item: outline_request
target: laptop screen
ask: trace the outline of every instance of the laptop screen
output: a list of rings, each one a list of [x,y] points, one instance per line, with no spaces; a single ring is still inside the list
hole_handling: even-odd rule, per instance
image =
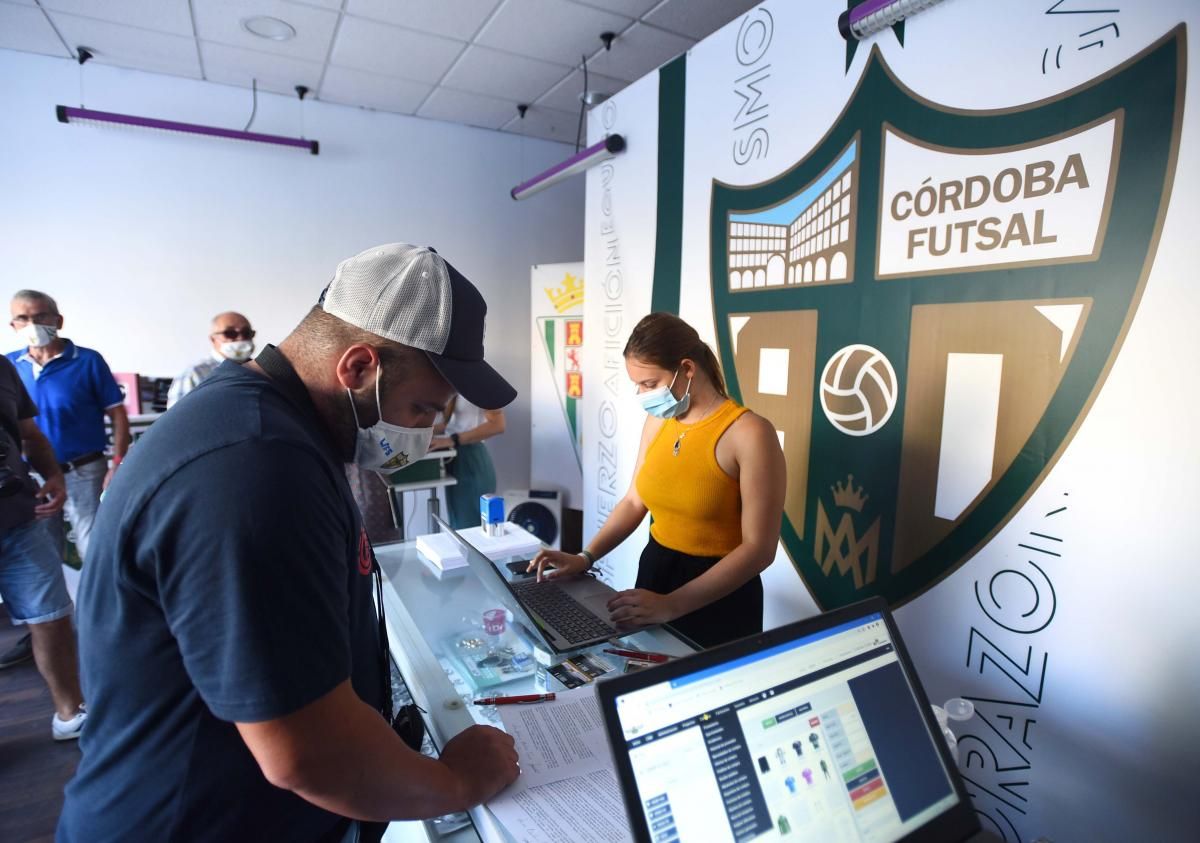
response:
[[[881,613],[873,614],[686,673],[624,693],[614,691],[613,706],[651,840],[657,841],[786,839],[883,843],[904,837],[958,804],[958,794],[931,734]]]

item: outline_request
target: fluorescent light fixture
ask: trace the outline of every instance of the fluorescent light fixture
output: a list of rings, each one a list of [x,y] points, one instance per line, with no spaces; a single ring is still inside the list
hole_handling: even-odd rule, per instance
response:
[[[924,9],[941,2],[941,0],[866,0],[838,17],[838,26],[843,38],[863,40],[883,30],[892,26]]]
[[[98,125],[112,125],[190,134],[308,149],[313,156],[319,154],[319,141],[251,132],[172,121],[58,105],[56,109],[58,122]]]
[[[254,16],[241,19],[240,23],[243,29],[251,34],[261,38],[280,42],[290,40],[296,36],[296,29],[287,22],[277,18],[268,16]]]
[[[619,134],[611,134],[601,141],[581,151],[555,166],[512,188],[510,194],[514,200],[524,199],[585,170],[600,162],[610,159],[624,150],[626,145],[623,136]]]

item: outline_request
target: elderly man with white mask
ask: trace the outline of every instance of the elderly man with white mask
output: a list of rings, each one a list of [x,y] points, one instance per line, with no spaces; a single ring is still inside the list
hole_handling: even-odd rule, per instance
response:
[[[207,378],[226,359],[239,363],[249,360],[255,348],[254,341],[255,333],[246,317],[239,313],[228,311],[214,317],[211,324],[209,337],[211,345],[209,356],[187,369],[173,380],[168,396],[168,409]]]

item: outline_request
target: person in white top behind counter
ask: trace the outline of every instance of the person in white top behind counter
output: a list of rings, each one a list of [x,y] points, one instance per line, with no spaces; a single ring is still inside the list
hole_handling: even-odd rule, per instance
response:
[[[212,320],[209,337],[211,345],[210,355],[187,369],[174,379],[169,391],[167,405],[169,409],[211,375],[214,370],[227,358],[239,364],[249,360],[255,348],[254,341],[255,333],[246,317],[237,312],[229,311],[217,315]]]
[[[437,434],[431,442],[431,449],[456,448],[457,456],[446,466],[449,473],[456,478],[457,484],[445,489],[450,524],[456,530],[480,525],[479,501],[480,495],[496,492],[496,476],[493,463],[483,441],[504,433],[506,424],[503,410],[482,410],[459,395],[450,400],[443,414],[443,421],[434,427]]]

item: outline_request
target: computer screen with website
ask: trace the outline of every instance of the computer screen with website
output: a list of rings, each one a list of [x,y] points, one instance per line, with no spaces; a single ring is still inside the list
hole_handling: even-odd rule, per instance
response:
[[[651,840],[738,841],[787,839],[881,843],[900,839],[957,805],[959,797],[931,733],[882,615],[873,614],[624,693],[613,692],[622,753],[626,753]]]

